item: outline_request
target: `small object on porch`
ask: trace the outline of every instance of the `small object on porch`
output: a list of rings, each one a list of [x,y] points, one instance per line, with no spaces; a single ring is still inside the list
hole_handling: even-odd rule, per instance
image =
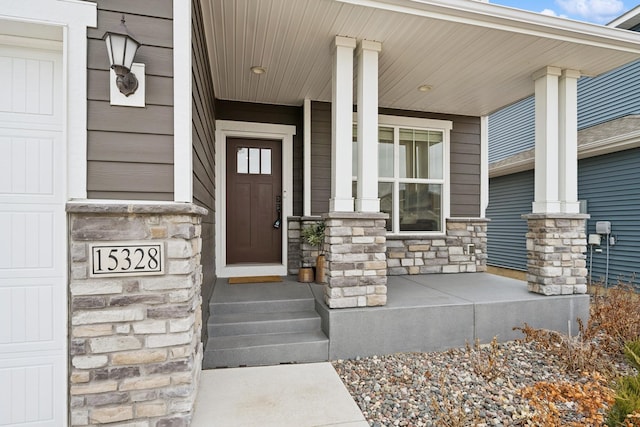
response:
[[[301,235],[305,243],[317,247],[318,254],[316,260],[316,266],[315,279],[316,283],[324,283],[326,279],[325,276],[325,259],[324,250],[325,228],[325,224],[322,222],[317,222],[310,225],[303,229]]]
[[[312,268],[310,267],[301,267],[298,272],[298,282],[305,283],[310,283],[314,281],[314,273]]]
[[[316,260],[316,270],[315,279],[316,283],[325,283],[326,279],[326,272],[325,274],[326,269],[325,262],[326,262],[324,254],[319,254]]]

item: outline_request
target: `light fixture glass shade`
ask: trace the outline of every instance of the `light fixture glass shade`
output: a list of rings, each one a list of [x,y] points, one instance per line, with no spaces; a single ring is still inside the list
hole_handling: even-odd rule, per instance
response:
[[[135,92],[138,86],[138,82],[136,77],[131,71],[131,69],[135,56],[140,44],[132,35],[128,30],[125,24],[125,19],[123,14],[120,25],[116,30],[106,32],[103,37],[106,43],[108,55],[111,67],[117,76],[116,83],[121,93],[128,96]]]
[[[120,66],[130,70],[137,51],[140,45],[132,36],[125,25],[123,16],[123,18],[120,25],[116,31],[109,31],[105,33],[104,37],[106,44],[111,67]]]

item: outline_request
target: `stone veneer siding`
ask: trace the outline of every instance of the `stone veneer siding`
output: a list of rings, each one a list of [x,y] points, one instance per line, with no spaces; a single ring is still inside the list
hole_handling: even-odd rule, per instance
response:
[[[527,278],[529,291],[546,295],[582,294],[587,293],[587,276],[586,259],[587,243],[585,229],[585,224],[590,215],[584,214],[530,214],[522,216],[528,223],[527,244],[528,267]]]
[[[334,212],[322,215],[325,223],[325,249],[327,265],[326,269],[327,283],[325,287],[325,302],[329,308],[340,308],[374,306],[385,305],[387,300],[387,269],[385,245],[386,239],[385,219],[389,216],[383,213],[355,213]]]
[[[387,250],[387,257],[388,275],[407,275],[437,273],[448,273],[481,272],[486,271],[487,249],[487,225],[489,220],[481,218],[448,218],[447,223],[447,234],[442,236],[406,235],[388,235],[386,244]]]
[[[71,203],[66,206],[70,219],[70,341],[70,426],[113,424],[140,427],[181,427],[190,425],[197,390],[202,358],[201,329],[201,216],[206,214],[206,210],[191,204],[164,203],[154,204],[123,204]],[[98,278],[89,277],[89,244],[117,241],[146,241],[164,243],[166,270],[165,275]]]

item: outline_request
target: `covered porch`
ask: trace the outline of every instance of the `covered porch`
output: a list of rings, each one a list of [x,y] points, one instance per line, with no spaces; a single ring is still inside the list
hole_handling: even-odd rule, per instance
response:
[[[586,292],[584,216],[579,213],[576,182],[577,80],[583,76],[596,76],[636,59],[640,53],[638,36],[628,31],[569,21],[476,1],[346,0],[289,1],[273,0],[262,2],[228,0],[202,2],[203,24],[216,106],[215,217],[211,234],[215,235],[216,273],[217,277],[291,273],[287,262],[297,249],[288,245],[289,218],[322,216],[326,226],[327,284],[325,299],[331,308],[386,305],[386,277],[405,267],[412,274],[482,271],[486,236],[483,223],[488,200],[487,115],[534,93],[536,100],[535,120],[536,170],[533,215],[528,216],[528,290],[545,295],[580,294]],[[283,148],[273,156],[281,159],[282,176],[273,174],[274,189],[256,209],[249,209],[248,196],[241,204],[231,183],[233,174],[245,174],[245,157],[234,158],[228,142],[239,137],[249,140],[239,153],[260,151],[255,139],[271,139]],[[248,232],[236,239],[233,232],[250,228],[228,226],[237,216],[227,206],[237,202],[261,238]],[[252,255],[259,252],[247,243],[241,258],[228,255],[241,242],[249,242],[261,250],[269,242],[273,257],[262,259]],[[475,257],[478,262],[470,269],[460,267],[458,257]],[[460,245],[451,246],[451,240],[468,231],[476,232]],[[442,245],[451,250],[432,259],[426,253]],[[250,213],[271,212],[260,224]],[[285,106],[292,116],[279,117]]]
[[[388,301],[385,306],[336,309],[329,309],[324,300],[322,285],[298,283],[293,276],[284,277],[283,282],[230,285],[227,279],[218,279],[211,301],[211,313],[220,312],[223,306],[235,306],[246,313],[227,316],[211,316],[208,326],[209,339],[204,359],[205,368],[258,365],[332,360],[404,352],[428,352],[463,346],[478,339],[482,343],[488,342],[495,336],[500,341],[514,340],[523,336],[512,328],[526,323],[537,328],[546,328],[564,332],[577,331],[576,318],[588,319],[589,295],[546,296],[528,292],[526,282],[486,273],[393,276],[388,276]],[[248,314],[251,310],[258,311],[261,303],[277,309],[268,314]],[[221,325],[225,321],[238,335],[220,334]],[[308,325],[298,330],[291,329],[295,319],[299,320],[304,317]],[[309,307],[318,315],[310,321]]]

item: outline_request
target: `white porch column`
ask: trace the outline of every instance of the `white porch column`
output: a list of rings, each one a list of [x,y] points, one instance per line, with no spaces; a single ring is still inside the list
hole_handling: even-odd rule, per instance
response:
[[[560,207],[558,187],[558,154],[559,118],[558,111],[559,107],[558,98],[558,79],[561,74],[561,69],[554,67],[546,67],[533,74],[535,85],[535,196],[532,208],[532,213],[549,213],[560,212]]]
[[[577,81],[580,72],[572,70],[563,70],[553,67],[547,67],[534,74],[535,86],[535,198],[533,204],[533,214],[522,215],[528,221],[527,246],[527,283],[530,291],[547,295],[560,295],[586,292],[586,245],[585,222],[589,215],[580,214],[577,199]]]
[[[336,36],[333,43],[334,53],[332,73],[332,162],[330,212],[353,212],[354,208],[352,193],[352,142],[353,78],[353,54],[356,43],[355,39],[346,37]]]
[[[577,148],[577,81],[580,76],[580,72],[573,70],[563,70],[559,83],[559,198],[561,205],[561,212],[566,213],[579,213],[579,203],[577,197],[578,169]]]
[[[358,171],[356,210],[360,212],[380,212],[380,202],[378,196],[378,70],[378,55],[382,47],[381,43],[362,39],[357,53],[358,59],[357,92],[357,107]]]

